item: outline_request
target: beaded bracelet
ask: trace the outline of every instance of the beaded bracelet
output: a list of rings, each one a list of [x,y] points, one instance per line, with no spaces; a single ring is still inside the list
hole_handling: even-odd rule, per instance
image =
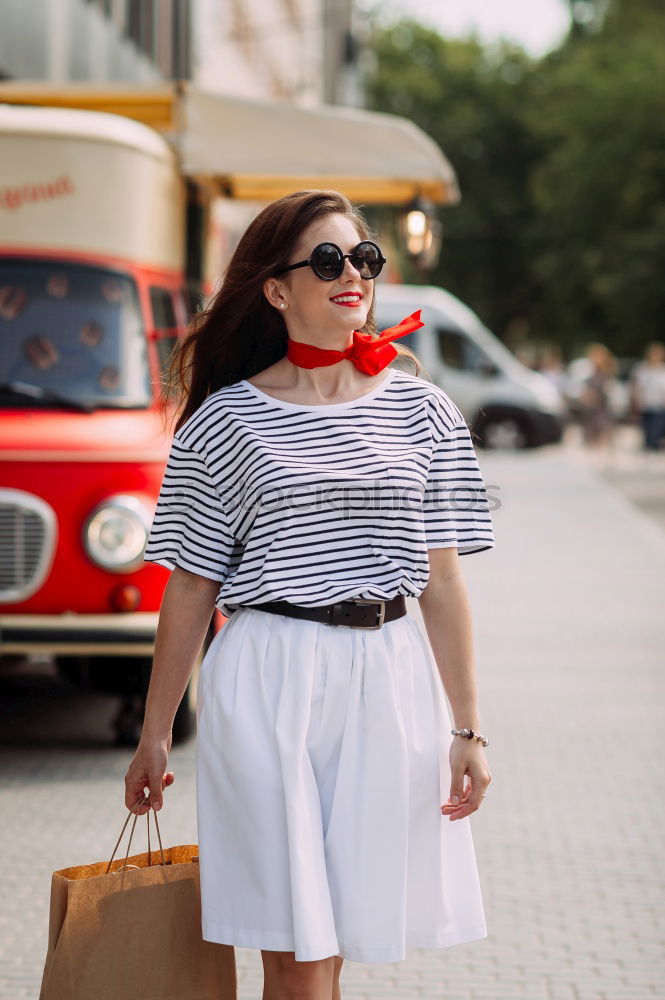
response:
[[[487,747],[489,745],[489,741],[487,738],[480,734],[475,733],[472,729],[465,729],[467,728],[459,730],[455,729],[451,729],[451,734],[466,737],[470,739],[475,737],[481,743],[483,747]]]

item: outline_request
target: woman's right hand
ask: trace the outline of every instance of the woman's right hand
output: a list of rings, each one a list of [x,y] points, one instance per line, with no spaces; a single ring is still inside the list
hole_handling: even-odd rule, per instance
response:
[[[138,815],[143,815],[152,808],[159,812],[163,804],[163,790],[174,782],[174,772],[166,770],[169,752],[171,747],[171,735],[166,740],[141,739],[125,776],[125,806],[131,811],[139,801],[143,800],[141,806],[136,810]],[[144,798],[146,786],[149,790],[148,798]]]

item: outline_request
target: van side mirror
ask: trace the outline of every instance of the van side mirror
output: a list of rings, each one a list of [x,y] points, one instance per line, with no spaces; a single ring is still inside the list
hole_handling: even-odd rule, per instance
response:
[[[495,377],[499,375],[500,371],[497,365],[492,361],[488,359],[483,359],[478,363],[477,368],[478,375],[479,374],[486,377]]]

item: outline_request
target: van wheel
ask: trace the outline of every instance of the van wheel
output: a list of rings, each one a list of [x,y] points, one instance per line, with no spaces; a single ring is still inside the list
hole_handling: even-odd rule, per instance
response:
[[[500,449],[513,450],[527,448],[529,444],[526,431],[521,421],[513,417],[506,417],[502,418],[489,418],[478,430],[481,447],[488,449]]]
[[[152,665],[152,657],[117,658],[110,656],[58,656],[55,661],[62,676],[79,687],[120,695],[121,704],[112,722],[116,746],[136,746],[140,740],[145,710],[145,701],[149,684]],[[211,624],[204,640],[201,651],[180,704],[175,715],[172,730],[172,745],[176,745],[192,736],[196,728],[196,695],[200,665],[215,634]]]
[[[116,746],[137,746],[141,736],[145,709],[145,696],[141,693],[123,697],[121,706],[113,721],[113,726]],[[172,745],[176,745],[191,736],[196,726],[196,719],[195,698],[192,694],[196,686],[196,681],[194,673],[175,715],[172,730]]]
[[[140,739],[142,729],[145,701],[143,694],[138,693],[123,697],[121,706],[113,721],[113,726],[116,746],[125,746],[136,747]]]
[[[137,691],[130,694],[123,694],[121,705],[112,722],[116,746],[136,746],[140,740],[145,712],[146,691]],[[172,746],[180,743],[192,735],[196,727],[196,690],[199,670],[195,668],[175,715],[172,728]]]

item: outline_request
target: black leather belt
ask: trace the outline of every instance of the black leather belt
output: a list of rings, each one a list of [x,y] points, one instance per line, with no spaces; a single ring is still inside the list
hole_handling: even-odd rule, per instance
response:
[[[285,615],[295,618],[316,621],[331,625],[342,625],[354,628],[378,629],[384,624],[407,614],[405,597],[401,595],[387,601],[355,598],[345,600],[325,606],[307,607],[280,600],[257,604],[241,605],[240,608],[252,608],[272,613]]]

